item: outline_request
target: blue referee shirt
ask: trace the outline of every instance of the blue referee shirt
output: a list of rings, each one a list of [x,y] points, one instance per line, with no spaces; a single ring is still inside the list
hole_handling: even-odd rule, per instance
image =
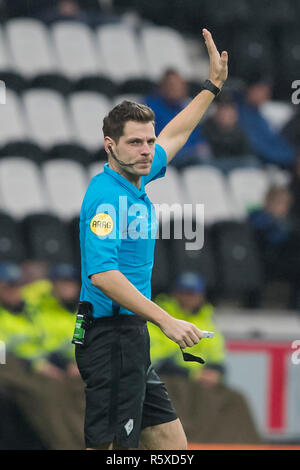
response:
[[[155,213],[154,207],[145,193],[145,185],[150,182],[165,175],[167,163],[167,156],[165,150],[156,143],[154,157],[149,175],[141,177],[141,189],[137,188],[125,178],[110,168],[105,164],[104,171],[93,178],[89,185],[83,201],[80,217],[80,232],[82,285],[80,299],[84,301],[89,301],[93,306],[93,314],[95,318],[117,314],[132,314],[134,313],[116,304],[91,283],[90,275],[111,270],[119,270],[146,298],[151,298],[151,277],[153,265],[156,234],[158,225]]]

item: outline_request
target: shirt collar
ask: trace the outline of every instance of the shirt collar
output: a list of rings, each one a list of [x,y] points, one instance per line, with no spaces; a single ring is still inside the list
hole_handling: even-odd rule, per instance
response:
[[[133,193],[136,197],[141,198],[147,193],[145,193],[144,182],[144,178],[142,175],[141,180],[141,189],[139,189],[124,177],[108,166],[108,163],[105,163],[104,168],[104,172],[112,177],[128,190]]]

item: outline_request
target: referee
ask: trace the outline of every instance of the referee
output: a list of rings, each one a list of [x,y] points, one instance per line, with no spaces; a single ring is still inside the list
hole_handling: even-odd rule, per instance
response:
[[[115,107],[104,120],[103,131],[108,161],[103,171],[92,180],[88,188],[82,205],[80,219],[80,233],[82,272],[82,288],[76,326],[81,333],[74,336],[76,359],[79,370],[86,387],[85,441],[87,449],[187,449],[187,442],[185,433],[169,398],[165,387],[153,369],[150,360],[147,320],[154,323],[182,349],[196,345],[202,337],[202,332],[191,323],[176,319],[150,300],[151,296],[150,287],[157,222],[151,216],[153,207],[145,192],[145,184],[164,176],[167,165],[182,147],[227,79],[228,69],[228,59],[227,52],[218,53],[210,32],[204,29],[203,33],[210,59],[210,78],[204,85],[204,90],[181,112],[167,125],[156,139],[154,128],[154,113],[146,106],[126,101]]]

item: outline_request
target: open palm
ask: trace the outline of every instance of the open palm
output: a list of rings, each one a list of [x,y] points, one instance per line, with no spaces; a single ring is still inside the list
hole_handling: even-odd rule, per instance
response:
[[[205,40],[205,42],[208,52],[210,60],[210,80],[216,87],[222,88],[222,87],[228,76],[228,52],[224,51],[220,54],[215,44],[211,34],[207,29],[203,29],[202,33]]]

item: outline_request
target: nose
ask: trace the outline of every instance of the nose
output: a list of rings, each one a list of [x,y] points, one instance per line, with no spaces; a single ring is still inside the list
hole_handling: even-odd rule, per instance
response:
[[[151,155],[151,150],[149,145],[147,144],[146,143],[143,147],[143,148],[141,152],[141,153],[143,156],[147,156]]]

